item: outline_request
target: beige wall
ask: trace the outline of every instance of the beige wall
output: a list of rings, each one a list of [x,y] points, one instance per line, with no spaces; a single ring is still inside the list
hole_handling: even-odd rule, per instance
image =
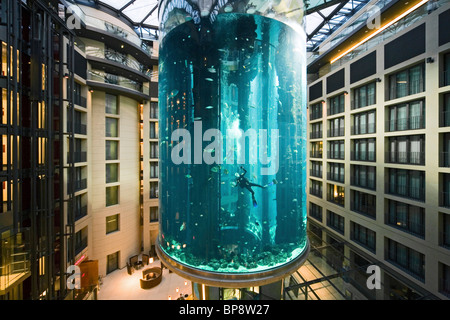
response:
[[[322,80],[326,93],[326,77],[345,67],[345,87],[308,103],[310,105],[346,91],[351,93],[352,89],[379,78],[383,81],[376,83],[376,104],[355,110],[350,109],[350,94],[345,97],[345,113],[338,116],[345,115],[345,137],[327,138],[328,120],[336,116],[327,117],[327,103],[323,105],[323,119],[313,120],[309,123],[323,122],[323,138],[311,140],[308,132],[308,173],[310,168],[310,161],[319,159],[309,159],[310,141],[323,141],[323,152],[322,165],[323,179],[310,177],[323,182],[323,199],[308,194],[308,211],[310,201],[323,207],[321,225],[326,227],[326,209],[345,217],[345,235],[337,234],[369,255],[381,261],[385,261],[385,238],[390,238],[425,255],[425,284],[390,263],[385,262],[388,266],[440,298],[448,299],[438,292],[438,263],[450,264],[450,254],[449,250],[439,246],[439,212],[450,213],[449,209],[439,207],[439,172],[450,173],[449,168],[439,167],[439,132],[450,132],[449,127],[439,128],[439,100],[442,92],[450,92],[450,86],[439,88],[439,67],[441,63],[440,53],[450,50],[450,43],[439,47],[437,38],[438,22],[437,15],[450,7],[448,5],[387,40],[391,41],[426,21],[426,52],[384,71],[384,42],[367,52],[377,51],[377,73],[356,83],[350,84],[350,63],[345,64],[308,85],[313,85]],[[386,167],[425,171],[425,204],[404,198],[384,194]],[[385,224],[385,199],[391,199],[425,208],[425,240],[398,230]],[[410,134],[425,134],[425,166],[391,164],[385,163],[385,153],[388,149],[387,137],[405,135]],[[435,63],[425,63],[425,92],[393,100],[385,100],[388,89],[389,74],[426,60],[429,56],[435,59]],[[327,172],[327,141],[345,139],[345,160],[331,160],[329,161],[345,163],[345,184],[331,182],[329,183],[345,186],[345,209],[326,200]],[[396,132],[385,132],[385,122],[388,118],[387,107],[421,98],[425,98],[425,129]],[[360,214],[350,211],[350,189],[358,190],[377,196],[377,208],[376,221]],[[376,191],[350,186],[350,164],[376,165]],[[350,161],[351,139],[376,137],[376,163],[366,162]],[[376,109],[376,134],[351,136],[351,114]],[[376,232],[376,255],[350,239],[350,220]],[[353,60],[363,58],[364,53]],[[330,232],[335,233],[332,229],[327,228]],[[311,219],[318,223],[316,219]]]

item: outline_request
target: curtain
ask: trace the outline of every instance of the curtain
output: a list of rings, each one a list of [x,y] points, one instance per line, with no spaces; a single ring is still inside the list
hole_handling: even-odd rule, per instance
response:
[[[403,130],[407,130],[408,128],[408,114],[407,105],[405,104],[401,105],[400,104],[397,108],[397,127],[396,129],[400,131]]]
[[[408,73],[407,71],[403,71],[398,73],[395,78],[396,83],[395,92],[395,96],[392,98],[398,98],[406,96],[408,94],[407,90],[408,86]]]
[[[368,85],[367,90],[367,105],[371,105],[376,103],[375,92],[375,83],[372,83]]]
[[[417,173],[418,172],[413,172],[410,176],[410,196],[415,199],[422,199],[422,192],[423,194],[422,185],[422,178],[421,174]]]
[[[424,224],[422,210],[420,207],[413,206],[409,206],[409,230],[415,233],[415,234],[424,235]]]
[[[410,122],[409,120],[410,129],[419,129],[424,127],[423,123],[424,123],[423,117],[422,106],[422,101],[417,101],[410,103]]]

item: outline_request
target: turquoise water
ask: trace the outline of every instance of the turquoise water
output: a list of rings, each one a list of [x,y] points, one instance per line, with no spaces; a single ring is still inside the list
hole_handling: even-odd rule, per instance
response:
[[[164,38],[160,47],[159,79],[160,141],[160,226],[159,241],[162,250],[179,263],[209,271],[229,273],[259,272],[278,267],[291,261],[306,251],[306,60],[303,40],[291,28],[278,21],[260,16],[233,14],[220,14],[213,25],[203,23],[201,27],[189,21],[171,30]]]

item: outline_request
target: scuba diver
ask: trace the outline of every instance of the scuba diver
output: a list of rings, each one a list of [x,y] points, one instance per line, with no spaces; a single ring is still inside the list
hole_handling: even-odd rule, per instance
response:
[[[256,187],[265,188],[267,187],[256,184],[252,183],[246,178],[245,179],[245,175],[247,172],[243,166],[240,167],[244,172],[240,174],[238,173],[235,174],[237,178],[236,179],[236,186],[239,186],[240,188],[244,188],[251,192],[252,197],[253,205],[255,208],[257,206],[257,202],[255,198],[254,192],[251,187]]]

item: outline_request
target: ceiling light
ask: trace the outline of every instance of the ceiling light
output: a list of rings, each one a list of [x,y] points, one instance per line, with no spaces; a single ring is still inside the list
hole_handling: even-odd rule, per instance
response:
[[[379,28],[375,31],[367,36],[357,43],[334,58],[330,61],[330,64],[332,64],[362,44],[366,42],[375,36],[383,31],[390,26],[406,16],[423,5],[429,1],[427,0],[423,0],[418,3],[398,16],[394,18],[394,19],[387,23],[382,27]]]

